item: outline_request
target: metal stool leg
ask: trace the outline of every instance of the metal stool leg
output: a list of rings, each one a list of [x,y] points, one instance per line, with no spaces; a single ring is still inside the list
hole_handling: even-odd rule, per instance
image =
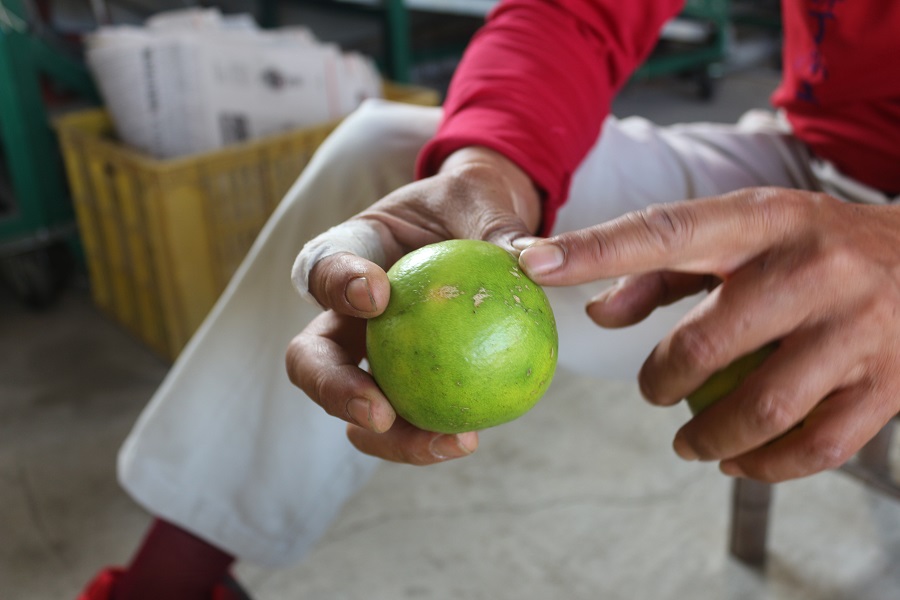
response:
[[[893,498],[900,499],[900,484],[892,478],[889,457],[889,453],[897,420],[892,420],[850,461],[841,467],[842,471],[860,480],[868,486]]]
[[[733,483],[731,512],[730,553],[739,560],[753,567],[762,567],[766,561],[770,506],[772,501],[773,485],[747,479],[735,479]],[[843,466],[841,470],[855,477],[871,488],[892,497],[900,499],[900,485],[891,478],[889,457],[896,420],[892,420],[853,459]]]
[[[766,558],[766,549],[770,508],[773,485],[747,479],[734,479],[732,493],[730,551],[735,558],[751,566],[760,567],[764,565]]]
[[[857,462],[862,466],[872,471],[883,475],[889,471],[889,453],[894,431],[894,421],[890,421],[882,430],[859,451],[856,458]]]

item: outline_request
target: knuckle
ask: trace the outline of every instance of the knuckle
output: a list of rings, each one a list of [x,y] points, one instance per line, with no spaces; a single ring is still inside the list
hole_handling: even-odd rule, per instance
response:
[[[849,460],[853,456],[853,451],[845,440],[836,439],[831,436],[820,435],[812,438],[805,452],[807,463],[813,472],[836,469]]]
[[[803,216],[822,215],[826,213],[830,213],[837,209],[847,206],[847,203],[841,201],[826,193],[820,192],[806,194],[800,193],[796,193],[792,196],[799,209],[803,211]]]
[[[351,279],[365,275],[365,271],[356,264],[356,256],[348,252],[339,252],[323,258],[314,266],[310,276],[310,290],[315,298],[326,307],[336,310],[342,313],[355,312],[348,300],[346,294],[346,288]]]
[[[701,328],[695,326],[680,328],[675,332],[672,339],[670,351],[674,360],[677,365],[688,372],[703,373],[712,373],[721,365],[721,349],[715,338]]]
[[[285,364],[288,377],[290,382],[297,387],[301,387],[300,376],[298,370],[298,365],[302,354],[301,349],[302,341],[300,335],[293,337],[286,350],[285,355]]]
[[[464,192],[477,187],[486,182],[489,182],[496,178],[496,170],[484,163],[478,162],[467,162],[457,166],[451,170],[445,171],[447,177],[446,180],[449,195],[455,192]]]
[[[750,200],[760,211],[760,215],[776,220],[781,220],[787,217],[793,216],[797,218],[804,218],[819,210],[821,199],[818,194],[800,193],[773,186],[764,186],[754,189],[755,193],[750,196]]]
[[[647,234],[647,239],[660,250],[667,251],[689,243],[694,234],[695,224],[691,211],[681,210],[677,207],[664,204],[656,204],[634,214],[638,223]]]
[[[774,390],[766,390],[758,394],[747,398],[742,407],[747,424],[756,432],[769,436],[780,434],[786,431],[795,425],[797,421],[792,402],[784,391]]]
[[[422,448],[415,446],[410,448],[406,447],[402,448],[400,453],[402,458],[401,461],[414,466],[427,466],[440,461],[433,456],[427,448]]]
[[[614,236],[610,236],[594,226],[585,230],[571,234],[571,245],[575,255],[584,257],[583,261],[589,264],[601,265],[610,260],[614,261],[621,258],[621,249],[611,241]]]
[[[646,373],[644,369],[641,369],[638,378],[638,382],[640,394],[651,403],[658,404],[663,400],[662,392],[657,384],[658,379],[657,378]]]
[[[721,458],[722,452],[718,444],[708,436],[702,435],[689,436],[688,444],[700,460],[713,460]]]
[[[844,282],[849,279],[857,279],[859,274],[866,272],[866,266],[860,263],[863,259],[859,249],[832,236],[820,242],[819,247],[813,262],[814,276],[820,281],[824,278],[837,278],[833,281]]]
[[[391,461],[417,466],[425,466],[435,463],[436,459],[430,451],[430,443],[433,434],[420,430],[407,430],[405,431],[389,432],[384,438],[387,450],[387,454],[391,456]]]
[[[331,276],[331,271],[328,267],[327,262],[331,257],[325,257],[318,260],[310,269],[308,282],[310,294],[323,306],[330,307],[330,299],[328,293],[327,281]]]
[[[341,255],[335,255],[327,264],[328,268],[323,269],[321,284],[322,286],[322,293],[326,300],[328,306],[337,309],[344,308],[347,304],[344,294],[344,288],[346,284],[347,275],[345,271]]]
[[[738,192],[754,209],[747,214],[753,222],[747,224],[752,227],[760,227],[764,230],[794,230],[793,224],[799,224],[805,226],[812,222],[817,212],[821,211],[821,204],[826,196],[822,194],[799,193],[776,187],[753,188],[749,194]]]
[[[761,482],[771,484],[780,483],[789,479],[789,476],[781,472],[768,462],[763,462],[755,464],[743,466],[747,475],[753,479]]]
[[[432,202],[436,204],[440,201],[446,201],[447,198],[456,200],[467,199],[472,195],[472,188],[479,174],[476,167],[469,165],[463,165],[445,172],[441,175],[443,191],[438,197],[433,198],[429,197],[423,198],[423,202]]]
[[[414,453],[407,456],[406,462],[411,465],[421,467],[428,466],[440,461],[430,456],[424,456],[419,453]]]
[[[344,388],[342,379],[337,377],[327,369],[313,369],[298,374],[299,386],[306,394],[328,414],[346,421],[349,420],[346,407],[346,403],[349,398]]]
[[[331,380],[325,373],[320,371],[312,375],[312,378],[304,388],[312,398],[316,402],[330,415],[343,417],[343,414],[338,414],[340,411],[335,410],[334,403],[328,400],[332,398],[331,391]]]

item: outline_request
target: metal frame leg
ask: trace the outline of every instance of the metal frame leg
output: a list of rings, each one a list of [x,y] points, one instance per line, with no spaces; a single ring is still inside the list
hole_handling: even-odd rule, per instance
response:
[[[866,485],[879,492],[900,500],[900,484],[892,478],[889,460],[889,453],[897,421],[895,418],[887,423],[884,428],[857,453],[856,457],[841,467],[842,471],[860,480]]]
[[[892,420],[886,424],[884,428],[861,449],[856,458],[859,465],[877,473],[884,474],[889,472],[889,453],[894,431],[895,422]]]
[[[731,525],[729,550],[734,557],[751,566],[760,567],[765,564],[770,509],[773,485],[749,479],[735,479],[732,488]]]

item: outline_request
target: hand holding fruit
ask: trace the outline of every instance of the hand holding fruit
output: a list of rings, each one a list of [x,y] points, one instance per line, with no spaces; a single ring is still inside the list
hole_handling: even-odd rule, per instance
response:
[[[674,448],[685,459],[718,460],[725,473],[778,482],[842,465],[900,411],[900,207],[845,204],[822,194],[780,189],[748,189],[719,197],[654,207],[605,223],[536,243],[521,253],[520,264],[540,285],[569,285],[618,276],[628,276],[588,304],[588,315],[601,326],[620,327],[640,321],[655,308],[710,287],[712,281],[722,281],[651,353],[638,376],[642,392],[654,404],[671,405],[688,395],[717,370],[777,339],[779,347],[731,393],[698,414],[675,435]]]
[[[416,426],[433,432],[458,433],[493,427],[522,416],[538,402],[551,383],[558,358],[558,337],[553,312],[545,292],[521,272],[513,255],[491,243],[474,240],[450,240],[423,247],[401,258],[388,272],[391,283],[391,300],[385,312],[367,323],[367,354],[373,376],[399,415]]]
[[[286,355],[287,369],[291,380],[330,414],[349,422],[348,437],[359,450],[389,460],[419,464],[429,464],[470,454],[478,445],[476,433],[443,434],[422,430],[399,418],[371,376],[358,366],[365,355],[366,320],[381,314],[387,307],[391,289],[385,271],[366,257],[340,251],[321,258],[309,272],[309,292],[327,309],[293,340]],[[353,218],[377,232],[387,267],[412,250],[448,239],[483,239],[510,250],[514,239],[532,235],[541,217],[537,192],[529,178],[510,161],[488,149],[466,148],[448,157],[439,174],[399,189]]]

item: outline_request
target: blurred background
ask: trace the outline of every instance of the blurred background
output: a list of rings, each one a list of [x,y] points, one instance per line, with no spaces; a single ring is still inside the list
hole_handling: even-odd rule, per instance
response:
[[[135,419],[236,268],[260,228],[324,136],[364,98],[379,95],[416,104],[439,105],[461,52],[495,2],[482,0],[233,0],[200,3],[141,0],[0,0],[0,541],[0,598],[22,600],[73,598],[100,567],[127,562],[150,518],[121,491],[115,480],[115,454]],[[646,407],[632,382],[597,382],[562,373],[537,409],[521,420],[485,434],[476,457],[424,470],[388,464],[348,507],[317,549],[299,566],[275,571],[241,564],[237,575],[259,599],[305,598],[636,599],[895,599],[900,597],[900,513],[895,503],[839,472],[777,486],[765,568],[747,566],[728,554],[730,482],[710,466],[678,462],[668,444],[687,413]],[[779,78],[780,8],[776,1],[692,0],[678,19],[666,25],[656,50],[614,102],[616,116],[641,115],[663,124],[690,121],[733,122],[748,109],[765,108]],[[235,95],[227,87],[261,64],[269,65],[258,89]]]

